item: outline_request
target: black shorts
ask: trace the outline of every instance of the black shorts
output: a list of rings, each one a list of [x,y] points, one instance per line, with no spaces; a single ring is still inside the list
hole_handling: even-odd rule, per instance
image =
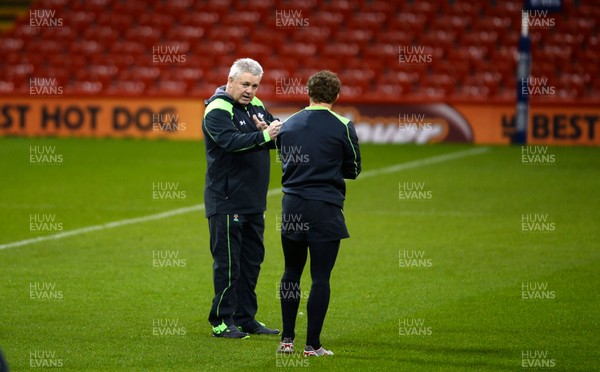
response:
[[[342,209],[338,206],[327,202],[315,200],[306,200],[296,195],[290,194],[284,194],[282,201],[282,214],[278,220],[277,223],[282,235],[290,239],[298,241],[317,242],[325,242],[338,240],[350,237],[349,236]]]

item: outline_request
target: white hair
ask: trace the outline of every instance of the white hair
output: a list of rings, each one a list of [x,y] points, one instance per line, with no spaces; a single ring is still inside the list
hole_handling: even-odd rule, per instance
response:
[[[263,73],[263,70],[260,64],[256,61],[250,58],[242,58],[244,59],[239,59],[235,61],[231,67],[228,77],[236,80],[238,76],[242,73],[246,73],[247,72],[253,74],[251,75],[262,77]]]

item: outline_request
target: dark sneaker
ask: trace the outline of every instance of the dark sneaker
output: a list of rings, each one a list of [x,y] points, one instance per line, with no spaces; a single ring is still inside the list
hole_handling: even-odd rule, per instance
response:
[[[334,353],[321,347],[320,348],[316,350],[311,346],[306,345],[304,351],[304,355],[305,357],[314,356],[320,357],[321,356],[329,356],[334,355]]]
[[[288,353],[290,354],[294,352],[294,340],[290,338],[284,338],[280,343],[279,347],[277,349],[277,353]]]
[[[275,335],[280,333],[281,332],[277,329],[271,329],[266,327],[264,323],[258,322],[258,326],[251,329],[250,329],[246,327],[238,327],[239,330],[251,334],[258,334]]]
[[[212,336],[214,337],[227,338],[238,339],[242,339],[249,338],[248,333],[241,331],[234,326],[233,325],[227,326],[224,324],[219,325],[221,326],[213,327],[213,331]]]

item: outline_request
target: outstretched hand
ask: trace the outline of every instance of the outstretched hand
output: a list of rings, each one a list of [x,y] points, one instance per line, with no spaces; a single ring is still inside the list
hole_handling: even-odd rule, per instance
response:
[[[277,136],[279,132],[280,128],[282,124],[279,120],[272,121],[270,125],[269,125],[264,121],[259,120],[256,115],[253,115],[252,117],[255,123],[257,128],[260,130],[267,130],[270,138],[274,140]]]
[[[252,117],[254,121],[257,128],[257,129],[262,130],[264,130],[268,128],[267,122],[259,120],[255,114],[251,116]]]

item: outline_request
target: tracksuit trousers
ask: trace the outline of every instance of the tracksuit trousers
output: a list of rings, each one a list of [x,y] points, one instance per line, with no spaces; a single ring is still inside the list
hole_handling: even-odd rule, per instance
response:
[[[233,325],[251,329],[260,326],[255,318],[258,308],[255,290],[265,252],[263,239],[264,233],[264,213],[241,215],[236,214],[224,215],[215,214],[208,218],[210,237],[210,247],[213,259],[213,279],[215,294],[209,316],[209,322],[215,327],[223,323],[228,326]]]

